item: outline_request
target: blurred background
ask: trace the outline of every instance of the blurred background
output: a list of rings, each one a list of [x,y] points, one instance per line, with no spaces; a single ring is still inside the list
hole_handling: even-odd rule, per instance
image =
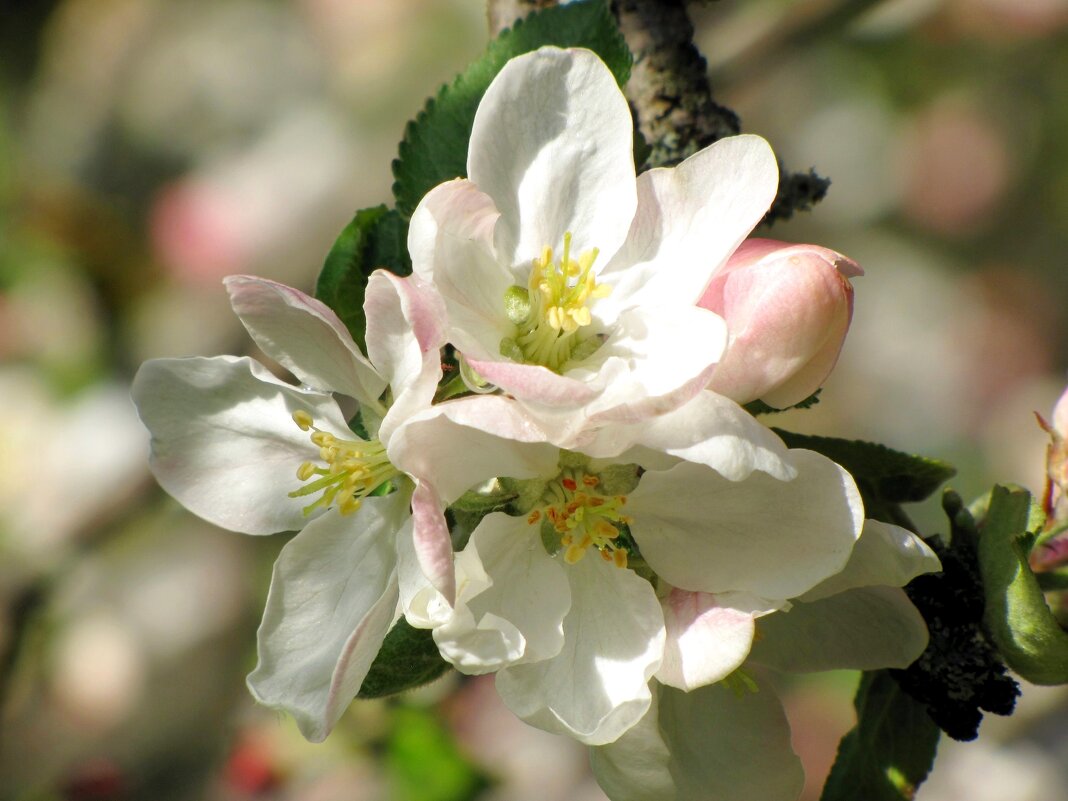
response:
[[[583,748],[519,724],[496,698],[491,682],[450,677],[399,700],[355,703],[325,745],[305,744],[290,721],[252,704],[244,685],[273,560],[285,537],[253,539],[223,532],[195,519],[157,489],[146,469],[147,438],[127,397],[132,372],[147,357],[249,352],[250,346],[227,304],[219,279],[233,272],[256,273],[309,290],[334,237],[356,209],[390,201],[390,163],[405,123],[431,94],[480,53],[487,40],[484,2],[471,0],[26,0],[0,9],[0,392],[13,414],[0,417],[0,799],[262,799],[414,801],[604,799],[589,774]],[[775,421],[795,430],[871,439],[953,462],[961,469],[954,486],[970,498],[998,479],[1041,490],[1045,439],[1032,413],[1049,414],[1066,381],[1068,285],[1068,0],[913,0],[810,2],[724,0],[691,8],[719,101],[740,112],[744,130],[766,136],[791,170],[814,168],[834,181],[824,203],[763,235],[830,246],[861,262],[868,274],[856,281],[856,314],[843,357],[816,407]],[[977,744],[945,744],[934,775],[920,801],[1062,801],[1068,798],[1064,692],[1027,688],[1017,716],[985,722]],[[796,681],[783,689],[815,800],[840,735],[851,726],[854,674],[838,673]],[[943,529],[935,502],[913,511],[925,533]]]

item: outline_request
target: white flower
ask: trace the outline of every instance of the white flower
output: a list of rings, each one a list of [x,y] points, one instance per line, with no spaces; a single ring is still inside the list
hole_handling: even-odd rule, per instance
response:
[[[562,450],[508,398],[482,397],[443,404],[411,418],[393,441],[395,463],[416,474],[437,476],[436,488],[445,504],[494,477],[534,480],[529,516],[513,517],[500,512],[485,516],[456,560],[456,596],[450,600],[428,585],[402,547],[399,579],[410,624],[432,629],[442,655],[465,673],[497,672],[497,689],[510,708],[529,723],[597,745],[612,742],[644,716],[651,702],[649,681],[704,684],[723,679],[743,661],[753,641],[752,617],[780,609],[844,568],[862,528],[862,503],[850,475],[831,461],[811,451],[791,450],[732,401],[705,391],[680,409],[641,424],[607,424],[586,440],[581,454]],[[749,626],[717,653],[702,648],[703,665],[690,666],[686,651],[693,638],[678,635],[694,623],[664,612],[661,596],[671,588],[727,599],[747,615]]]
[[[308,739],[323,740],[356,693],[397,614],[396,532],[411,528],[409,498],[425,491],[390,463],[390,442],[403,420],[430,405],[440,377],[441,313],[435,298],[416,283],[379,270],[368,281],[365,304],[369,359],[363,356],[338,317],[327,306],[290,287],[257,277],[233,276],[225,280],[234,309],[261,350],[296,376],[301,387],[282,382],[254,360],[233,356],[146,361],[135,378],[132,393],[142,419],[152,434],[151,468],[162,486],[192,512],[224,528],[255,535],[302,529],[280,552],[258,637],[259,664],[247,681],[258,701],[290,712]],[[332,392],[358,400],[371,440],[353,434]],[[443,542],[429,543],[423,553],[452,553],[446,531]],[[384,495],[370,494],[389,482],[396,490]],[[392,400],[388,407],[379,400],[388,385]],[[433,561],[422,565],[427,574],[435,576]]]
[[[869,670],[889,667],[904,668],[917,658],[927,645],[927,630],[922,618],[900,587],[919,574],[940,569],[937,557],[918,537],[899,527],[868,520],[845,568],[796,599],[789,608],[759,619],[759,633],[746,662],[738,680],[700,686],[689,692],[654,682],[652,703],[646,716],[612,744],[592,749],[591,762],[598,781],[612,801],[749,801],[794,801],[800,793],[804,778],[799,759],[791,748],[789,725],[770,683],[763,679],[761,668],[800,672],[840,669]],[[704,598],[705,610],[679,629],[690,633],[678,638],[687,663],[696,664],[723,651],[723,643],[751,637],[753,621],[747,610],[732,610],[730,600]],[[695,598],[675,597],[667,606],[690,608],[702,605]],[[725,605],[713,612],[716,599]]]
[[[635,177],[632,122],[627,103],[605,65],[590,51],[546,48],[510,60],[491,84],[477,110],[469,146],[467,179],[444,183],[427,194],[413,215],[408,239],[414,270],[441,294],[448,314],[448,336],[477,376],[513,395],[542,418],[563,414],[580,426],[583,415],[598,420],[636,420],[680,406],[704,387],[727,342],[723,319],[696,304],[708,282],[765,213],[777,189],[777,164],[768,144],[756,136],[723,139],[671,169],[654,169]]]

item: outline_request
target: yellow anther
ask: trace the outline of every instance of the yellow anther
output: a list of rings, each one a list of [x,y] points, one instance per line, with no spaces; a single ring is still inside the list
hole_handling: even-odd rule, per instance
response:
[[[530,513],[527,520],[532,523],[544,517],[550,521],[559,536],[565,562],[574,565],[588,549],[595,548],[604,560],[621,567],[627,567],[630,546],[620,526],[625,517],[620,513],[621,499],[625,496],[605,496],[596,491],[601,482],[597,476],[564,471],[547,492],[548,504]]]
[[[590,341],[591,335],[583,337],[579,332],[593,323],[593,317],[587,305],[591,299],[607,295],[610,287],[597,283],[592,267],[599,253],[595,247],[575,259],[571,257],[572,234],[568,231],[563,238],[563,251],[559,261],[555,261],[552,246],[543,247],[540,258],[533,259],[528,285],[529,310],[525,319],[517,324],[514,338],[507,337],[501,341],[501,353],[515,359],[517,352],[526,363],[539,364],[559,372],[583,342],[588,355],[599,340]]]
[[[299,411],[293,414],[294,422],[303,430],[312,430],[310,441],[319,448],[319,457],[327,466],[318,468],[312,461],[303,462],[296,471],[298,480],[310,482],[288,494],[291,498],[301,497],[321,492],[319,499],[304,508],[304,513],[308,514],[317,509],[335,505],[341,514],[348,515],[359,509],[363,498],[399,474],[390,462],[383,446],[378,440],[365,441],[343,439],[315,427],[308,412]]]
[[[577,544],[570,544],[567,548],[564,554],[564,559],[566,563],[574,565],[585,556],[586,548]]]

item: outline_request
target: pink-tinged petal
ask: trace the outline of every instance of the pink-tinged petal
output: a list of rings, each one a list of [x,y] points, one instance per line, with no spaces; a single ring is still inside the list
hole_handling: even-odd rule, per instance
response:
[[[416,277],[401,278],[384,270],[377,270],[370,276],[366,290],[364,308],[367,321],[366,336],[369,358],[391,387],[393,401],[378,430],[378,439],[387,444],[395,427],[412,415],[430,406],[442,374],[440,351],[445,342],[445,312],[441,299]]]
[[[258,363],[248,359],[226,356],[213,358],[167,359],[147,361],[136,374],[131,392],[141,418],[152,435],[150,466],[161,486],[193,513],[217,525],[242,533],[265,534],[302,528],[309,520],[301,510],[310,502],[307,498],[288,498],[288,493],[301,487],[296,471],[304,461],[318,461],[319,450],[292,420],[292,414],[300,409],[310,414],[320,428],[341,437],[353,437],[331,396],[300,390],[280,381]]]
[[[705,466],[684,462],[666,471],[648,471],[627,501],[631,532],[652,569],[672,585],[686,590],[716,593],[738,591],[773,600],[793,599],[843,568],[862,529],[863,505],[855,484],[847,471],[817,453],[793,449],[789,454],[798,477],[786,482],[755,471],[742,481],[731,481]]]
[[[492,200],[470,181],[458,179],[437,186],[425,196],[413,214],[409,229],[408,243],[415,275],[431,287],[443,299],[447,317],[447,339],[467,357],[498,359],[501,339],[514,334],[514,326],[507,318],[504,304],[506,291],[519,280],[498,261],[493,244],[493,233],[500,215]]]
[[[656,417],[678,408],[697,395],[706,384],[726,344],[726,329],[722,318],[692,306],[662,307],[643,306],[625,311],[618,319],[613,333],[603,346],[583,362],[569,368],[565,375],[584,378],[604,388],[602,395],[586,407],[586,414],[595,422],[640,422]]]
[[[407,497],[401,492],[389,496],[368,498],[352,517],[343,517],[335,511],[309,525],[283,548],[275,565],[263,620],[258,633],[258,665],[248,678],[248,686],[258,701],[292,714],[305,737],[316,743],[324,739],[356,695],[393,621],[398,597],[395,570],[395,536],[407,516]]]
[[[515,397],[527,403],[552,407],[565,407],[575,411],[598,396],[599,391],[586,383],[566,375],[559,375],[542,366],[523,364],[507,361],[468,359],[468,364],[485,380],[499,387]]]
[[[573,233],[573,254],[599,247],[603,258],[608,260],[623,242],[635,210],[636,200],[632,122],[628,106],[611,73],[596,55],[586,50],[545,47],[509,61],[488,88],[476,112],[469,148],[468,177],[493,199],[502,216],[496,239],[498,254],[511,265],[522,265],[525,272],[544,247],[561,248],[565,232]]]
[[[328,306],[298,290],[276,282],[252,276],[235,275],[224,279],[233,309],[263,352],[287,369],[303,383],[323,391],[336,391],[375,407],[386,383],[356,346],[344,325]]]
[[[594,457],[618,457],[618,461],[638,463],[650,470],[668,469],[680,459],[710,467],[726,479],[740,481],[759,471],[782,480],[790,480],[797,475],[786,447],[778,437],[732,401],[710,392],[702,392],[680,409],[638,424],[605,426],[580,448]]]
[[[633,305],[660,304],[696,304],[709,280],[765,214],[775,195],[778,181],[777,162],[768,144],[758,136],[746,135],[724,138],[687,159],[676,167],[650,170],[638,177],[638,207],[625,244],[605,268],[600,277],[613,286],[612,294],[598,303],[607,308],[626,308]]]
[[[781,607],[781,603],[775,603],[741,593],[712,594],[686,591],[674,588],[661,601],[664,613],[666,636],[664,659],[655,677],[663,684],[689,691],[721,680],[741,666],[749,653],[753,640],[756,617],[768,614]]]
[[[730,333],[730,343],[708,387],[743,404],[759,398],[780,409],[799,402],[819,388],[836,363],[852,317],[853,290],[848,277],[863,274],[858,265],[840,254],[817,246],[787,244],[758,239],[747,242],[712,280],[699,305],[723,315]]]
[[[782,671],[809,672],[837,669],[869,670],[907,667],[924,651],[928,641],[927,624],[902,590],[895,587],[875,586],[854,589],[809,603],[797,601],[788,611],[772,614],[757,623],[760,636],[754,644],[750,658],[753,662]]]
[[[810,602],[855,588],[880,585],[902,587],[921,574],[940,571],[942,566],[935,553],[916,535],[900,527],[870,519],[864,521],[860,539],[854,545],[849,560],[842,571],[828,578],[801,596],[800,600]]]
[[[399,469],[421,481],[431,481],[446,504],[451,503],[466,491],[494,477],[531,478],[557,475],[559,449],[547,443],[546,433],[513,401],[500,396],[475,396],[439,404],[409,419],[395,431],[390,441],[389,454],[392,463]]]
[[[483,519],[472,534],[467,546],[457,557],[458,592],[453,619],[434,630],[434,638],[443,656],[465,673],[481,674],[515,664],[540,661],[558,655],[564,643],[563,621],[571,606],[571,594],[565,565],[548,555],[539,542],[539,529],[522,518],[495,512]]]
[[[498,672],[496,684],[499,694],[513,712],[528,723],[551,732],[563,733],[590,745],[610,743],[642,718],[650,702],[649,680],[660,665],[665,637],[661,608],[651,584],[628,569],[621,569],[591,553],[566,569],[571,587],[571,607],[564,621],[564,646],[558,655],[541,661],[504,668]]]
[[[452,603],[455,596],[455,581],[452,542],[448,526],[443,513],[443,505],[434,487],[426,482],[418,482],[414,491],[411,503],[413,522],[412,542],[416,558],[421,571],[431,585],[448,603]]]
[[[661,685],[645,718],[614,743],[591,750],[591,764],[598,783],[614,801],[795,801],[803,788],[804,776],[800,760],[792,750],[789,725],[779,701],[768,681],[759,681],[759,692],[736,694],[720,683],[686,693]]]

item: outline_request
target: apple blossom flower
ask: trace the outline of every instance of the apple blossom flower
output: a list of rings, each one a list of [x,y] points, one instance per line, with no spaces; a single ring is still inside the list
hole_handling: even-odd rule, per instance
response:
[[[918,575],[940,569],[938,558],[916,535],[898,527],[868,519],[844,569],[814,587],[782,609],[756,622],[760,635],[749,649],[733,648],[746,667],[722,681],[690,687],[669,680],[662,669],[652,688],[653,700],[645,717],[612,743],[591,749],[591,763],[598,781],[612,801],[750,801],[794,801],[801,792],[804,778],[800,761],[791,748],[789,725],[771,684],[764,680],[764,669],[799,672],[845,669],[905,668],[921,654],[927,643],[927,625],[900,587]],[[722,653],[738,640],[752,640],[753,616],[727,599],[673,590],[664,599],[664,606],[694,611],[677,639],[685,664],[722,663]]]
[[[323,740],[357,691],[397,614],[396,537],[410,522],[410,497],[424,491],[390,461],[391,439],[406,418],[430,405],[440,377],[441,313],[434,297],[413,280],[378,271],[369,278],[365,299],[368,358],[361,353],[338,316],[322,303],[283,284],[252,276],[231,276],[225,280],[234,310],[262,351],[297,377],[301,386],[285,383],[249,357],[162,359],[145,362],[134,379],[133,394],[140,416],[152,435],[151,468],[161,486],[195,514],[224,528],[255,535],[300,530],[283,548],[276,563],[258,640],[259,663],[247,681],[257,700],[292,713],[305,737]],[[357,400],[369,438],[354,435],[333,393]],[[388,385],[390,405],[380,400]]]
[[[795,245],[764,239],[751,239],[742,244],[714,276],[697,304],[722,316],[727,323],[728,345],[708,385],[713,390],[742,404],[759,399],[776,408],[785,408],[804,400],[819,388],[835,365],[852,318],[853,291],[849,278],[864,274],[857,264],[840,253],[812,245]]]
[[[443,657],[467,674],[497,671],[497,689],[507,705],[528,723],[596,745],[612,742],[644,716],[651,703],[650,680],[676,681],[680,643],[684,652],[693,638],[675,636],[678,628],[696,625],[663,605],[660,594],[670,587],[724,599],[751,618],[747,633],[738,628],[721,656],[698,669],[701,683],[719,681],[745,659],[753,640],[752,617],[776,611],[843,569],[861,532],[863,507],[852,477],[834,462],[809,450],[788,449],[776,436],[728,399],[705,391],[676,411],[639,423],[602,425],[579,452],[564,450],[510,398],[485,396],[441,404],[410,418],[394,439],[394,462],[415,475],[435,475],[439,504],[450,504],[466,491],[491,479],[520,481],[529,507],[521,517],[495,512],[484,517],[456,558],[456,592],[451,600],[428,584],[402,535],[399,567],[402,601],[409,624],[431,629]],[[686,656],[683,672],[699,681]]]
[[[589,50],[545,47],[510,60],[489,86],[476,112],[468,151],[467,178],[444,182],[426,195],[412,215],[408,241],[415,272],[435,288],[445,303],[448,339],[463,356],[473,381],[500,387],[538,415],[581,425],[581,420],[637,420],[677,408],[704,388],[727,342],[722,318],[696,305],[709,280],[763,216],[777,191],[777,163],[766,141],[753,135],[722,139],[673,168],[652,169],[636,177],[633,159],[633,125],[627,103],[606,66]]]

